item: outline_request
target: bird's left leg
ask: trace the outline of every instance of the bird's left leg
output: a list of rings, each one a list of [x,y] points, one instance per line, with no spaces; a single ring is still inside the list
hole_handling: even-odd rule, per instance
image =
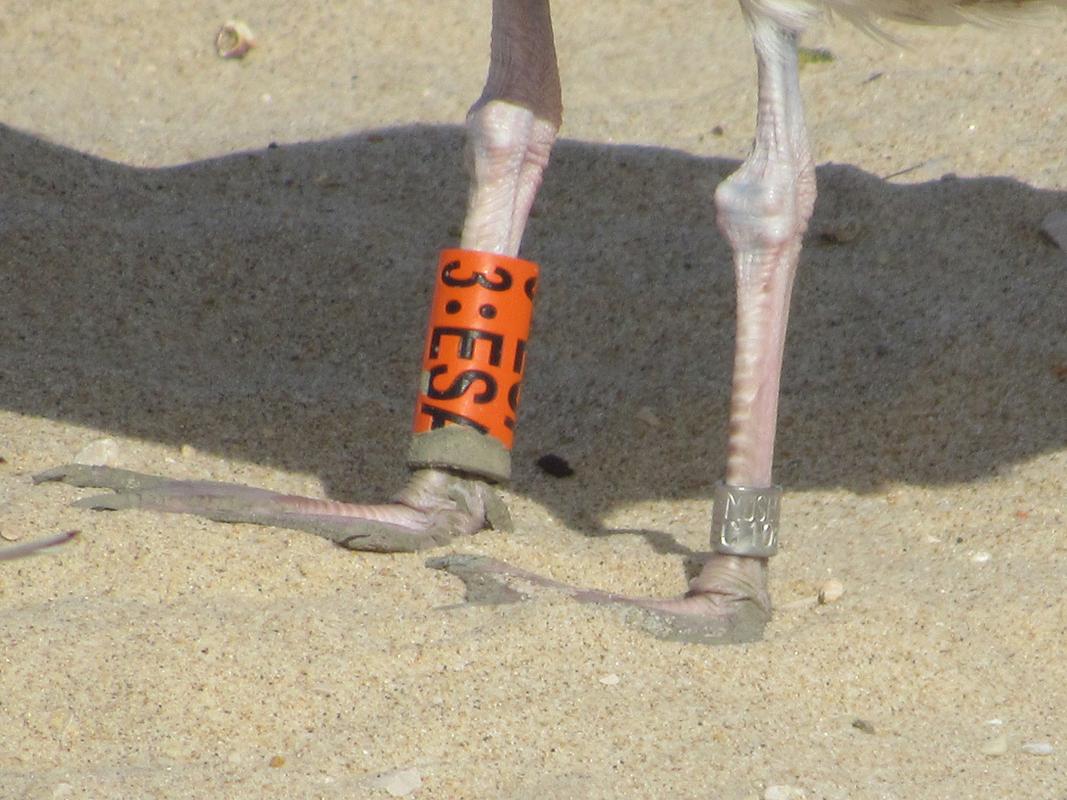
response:
[[[77,505],[101,510],[140,509],[201,515],[218,521],[255,523],[316,533],[353,550],[410,551],[443,544],[457,535],[508,526],[508,513],[491,484],[507,479],[510,469],[510,437],[526,345],[513,311],[528,322],[537,268],[516,258],[524,227],[561,120],[560,92],[548,0],[494,0],[490,64],[484,92],[467,116],[467,148],[471,185],[460,250],[445,251],[436,272],[435,321],[428,333],[413,443],[409,456],[412,476],[392,502],[366,505],[286,495],[252,487],[205,481],[180,481],[117,469],[73,464],[37,475],[35,481],[60,481],[78,486],[112,489],[115,493],[80,500]],[[498,407],[492,426],[464,414],[460,402],[469,398]],[[509,306],[497,301],[510,294]]]

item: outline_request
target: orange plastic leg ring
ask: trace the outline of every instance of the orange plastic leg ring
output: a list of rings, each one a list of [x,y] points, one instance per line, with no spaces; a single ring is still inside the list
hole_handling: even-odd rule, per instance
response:
[[[532,262],[491,253],[450,248],[441,252],[423,359],[423,370],[413,432],[422,433],[450,425],[462,425],[497,439],[509,450],[512,444],[539,268]]]

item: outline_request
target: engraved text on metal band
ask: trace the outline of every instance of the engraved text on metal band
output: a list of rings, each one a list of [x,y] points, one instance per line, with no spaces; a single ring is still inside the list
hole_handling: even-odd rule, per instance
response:
[[[768,557],[777,553],[780,510],[781,487],[757,488],[730,486],[720,482],[715,489],[712,518],[712,546],[715,551],[721,553],[754,557]]]

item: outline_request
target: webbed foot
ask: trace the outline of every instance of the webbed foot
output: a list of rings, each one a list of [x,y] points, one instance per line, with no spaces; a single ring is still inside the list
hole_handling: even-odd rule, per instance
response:
[[[466,589],[466,602],[474,604],[502,604],[528,599],[538,588],[559,591],[582,603],[610,604],[636,610],[632,619],[640,626],[659,638],[709,644],[729,644],[759,641],[771,614],[770,600],[766,590],[766,560],[716,554],[706,562],[700,575],[691,582],[689,590],[682,597],[667,599],[635,598],[613,593],[574,587],[488,557],[463,554],[428,559],[427,566],[449,572],[462,580]]]
[[[385,552],[408,552],[443,545],[456,536],[474,533],[484,528],[506,529],[511,526],[507,510],[494,489],[483,481],[432,468],[414,471],[407,485],[390,503],[373,505],[354,504],[289,495],[243,485],[219,482],[177,480],[111,467],[69,464],[33,476],[35,483],[57,481],[80,487],[112,489],[114,493],[94,496],[77,501],[75,506],[97,510],[137,509],[198,515],[215,521],[251,523],[298,530],[318,535],[349,549]]]

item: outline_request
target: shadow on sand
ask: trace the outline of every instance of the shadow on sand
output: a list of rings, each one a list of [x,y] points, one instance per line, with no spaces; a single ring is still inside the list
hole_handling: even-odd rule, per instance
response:
[[[0,402],[9,409],[321,476],[336,499],[383,499],[401,480],[433,262],[438,249],[456,242],[467,192],[459,128],[411,127],[249,153],[164,170],[140,170],[105,162],[0,127],[5,184],[0,232]],[[866,492],[887,481],[933,483],[968,480],[1067,444],[1066,255],[1041,236],[1037,224],[1067,196],[996,178],[896,186],[847,166],[819,168],[820,197],[797,280],[782,402],[777,475],[790,488],[837,486]],[[658,148],[560,142],[526,239],[525,255],[543,263],[543,278],[519,435],[514,488],[558,510],[581,503],[593,516],[633,500],[704,496],[721,471],[733,331],[733,284],[728,251],[714,224],[710,192],[737,164]],[[577,473],[563,482],[541,474],[533,461],[547,451],[565,456]]]

